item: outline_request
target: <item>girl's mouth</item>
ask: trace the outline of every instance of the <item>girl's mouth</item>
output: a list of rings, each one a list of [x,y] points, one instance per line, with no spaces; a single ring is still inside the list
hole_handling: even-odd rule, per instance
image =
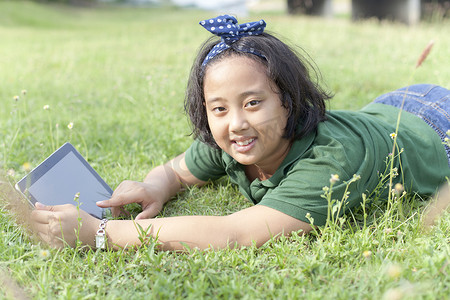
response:
[[[241,141],[235,141],[237,145],[238,144],[240,146],[245,146],[249,144],[255,140],[256,139],[252,138],[247,140]]]
[[[249,151],[255,144],[256,138],[251,138],[249,139],[237,141],[233,141],[233,146],[236,151],[240,153],[243,153]]]

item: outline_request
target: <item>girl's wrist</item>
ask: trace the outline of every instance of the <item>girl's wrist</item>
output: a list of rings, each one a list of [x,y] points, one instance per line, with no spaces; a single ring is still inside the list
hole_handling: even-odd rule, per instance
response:
[[[84,244],[89,246],[90,247],[95,248],[96,244],[95,241],[95,237],[101,223],[101,220],[93,217],[89,215],[89,219],[87,221],[85,217],[84,224],[81,224],[83,228],[85,225],[85,230],[82,230],[83,234],[80,238],[83,243]]]

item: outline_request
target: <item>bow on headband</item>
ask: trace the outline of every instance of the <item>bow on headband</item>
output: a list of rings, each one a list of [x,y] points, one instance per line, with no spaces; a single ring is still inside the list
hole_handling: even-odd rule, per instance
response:
[[[237,41],[244,36],[259,35],[264,31],[266,24],[264,20],[242,24],[241,25],[237,24],[237,20],[235,17],[228,15],[223,15],[215,18],[202,21],[199,23],[206,29],[217,36],[221,37],[221,42],[214,46],[205,58],[202,64],[203,67],[214,57],[228,48],[230,48],[230,45]],[[265,57],[252,48],[247,49],[240,47],[239,50],[257,55],[263,57]]]

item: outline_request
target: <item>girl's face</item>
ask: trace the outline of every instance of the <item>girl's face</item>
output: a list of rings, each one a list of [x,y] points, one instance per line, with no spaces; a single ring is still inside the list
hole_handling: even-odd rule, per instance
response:
[[[266,68],[261,63],[242,56],[232,56],[208,66],[205,74],[204,87],[205,103],[210,130],[218,146],[240,163],[244,165],[256,165],[264,171],[273,173],[286,156],[290,146],[290,141],[282,137],[287,123],[288,112],[282,105],[276,86],[266,75]]]

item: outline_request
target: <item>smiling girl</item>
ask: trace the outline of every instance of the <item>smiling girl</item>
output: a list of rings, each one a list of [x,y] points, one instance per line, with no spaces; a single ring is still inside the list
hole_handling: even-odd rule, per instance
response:
[[[380,97],[359,112],[326,111],[325,102],[330,96],[311,80],[307,66],[297,54],[273,35],[264,32],[265,24],[263,20],[239,25],[234,17],[226,15],[200,22],[202,26],[222,39],[209,39],[201,48],[191,70],[185,102],[185,109],[192,123],[195,140],[186,152],[149,172],[143,182],[124,181],[118,186],[111,199],[97,203],[101,207],[111,207],[115,217],[125,204],[136,203],[142,205],[142,211],[134,220],[99,220],[81,211],[82,224],[79,238],[85,245],[94,246],[97,231],[106,232],[108,245],[114,249],[141,244],[134,222],[149,230],[148,234],[159,239],[161,249],[181,250],[185,247],[222,248],[255,244],[260,246],[272,238],[298,231],[309,233],[312,228],[311,219],[315,225],[325,225],[328,209],[327,200],[322,197],[324,186],[330,185],[330,175],[334,176],[333,196],[341,199],[348,186],[344,183],[357,175],[360,179],[348,187],[349,194],[346,205],[348,209],[360,206],[362,193],[369,193],[376,188],[394,142],[390,135],[395,132],[399,108],[405,100],[396,142],[403,151],[394,164],[400,174],[393,180],[403,184],[409,192],[431,195],[450,173],[447,148],[441,143],[449,128],[450,92],[442,87],[427,85],[416,85]],[[226,216],[189,216],[154,218],[168,201],[186,186],[201,185],[227,175],[239,188],[243,195],[256,205]],[[78,211],[73,205],[47,206],[37,203],[32,215],[35,229],[43,240],[53,246],[60,247],[67,243],[73,247],[77,241]]]

